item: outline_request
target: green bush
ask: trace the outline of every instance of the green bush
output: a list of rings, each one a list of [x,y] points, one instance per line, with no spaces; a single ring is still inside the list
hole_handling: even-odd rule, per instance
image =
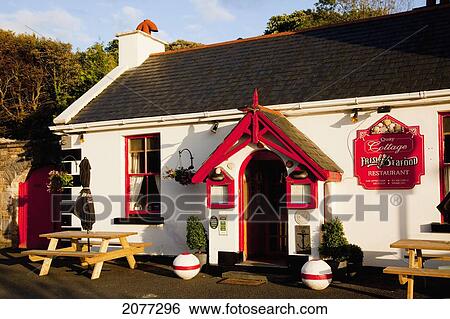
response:
[[[191,250],[195,250],[201,252],[205,250],[207,245],[207,240],[206,231],[203,225],[200,221],[198,217],[194,216],[189,216],[187,223],[187,228],[186,241],[187,245]]]
[[[331,221],[324,223],[322,228],[323,232],[322,242],[319,248],[319,251],[322,256],[326,258],[332,258],[333,260],[340,261],[346,260],[347,255],[346,250],[348,242],[345,236],[342,222],[337,218],[331,219]]]
[[[349,244],[348,246],[347,244],[347,258],[348,262],[358,265],[362,265],[363,260],[364,256],[362,249],[357,245],[353,244]]]

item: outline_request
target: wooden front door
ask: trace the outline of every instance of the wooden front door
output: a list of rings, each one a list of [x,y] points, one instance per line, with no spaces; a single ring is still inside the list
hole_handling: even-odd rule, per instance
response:
[[[285,194],[285,174],[286,170],[282,161],[276,158],[270,157],[260,159],[256,158],[251,160],[248,164],[245,175],[246,185],[247,208],[244,215],[246,227],[245,232],[247,252],[246,250],[247,259],[252,260],[263,260],[267,261],[284,259],[287,255],[287,211],[281,204]]]
[[[56,214],[52,209],[52,195],[47,191],[48,175],[52,168],[50,167],[43,167],[30,172],[25,182],[19,184],[19,203],[18,212],[19,234],[19,248],[46,248],[48,245],[48,240],[44,238],[40,238],[38,234],[54,232],[57,218],[52,214]]]

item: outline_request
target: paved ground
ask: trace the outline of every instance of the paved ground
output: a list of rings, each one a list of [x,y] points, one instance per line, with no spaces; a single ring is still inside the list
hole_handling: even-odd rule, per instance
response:
[[[32,263],[18,253],[4,248],[0,253],[0,298],[229,298],[376,298],[406,298],[405,286],[400,286],[394,276],[382,275],[379,269],[367,268],[357,277],[348,282],[336,282],[324,291],[319,292],[310,290],[296,282],[287,276],[277,275],[270,275],[268,284],[256,287],[216,284],[221,279],[217,275],[202,273],[192,280],[184,281],[174,276],[169,266],[151,259],[139,261],[138,269],[130,270],[125,263],[105,263],[100,279],[91,281],[87,271],[63,259],[55,260],[48,277],[37,277],[40,263]],[[415,298],[450,298],[449,281],[434,281],[428,278],[425,286],[423,280],[417,281]]]

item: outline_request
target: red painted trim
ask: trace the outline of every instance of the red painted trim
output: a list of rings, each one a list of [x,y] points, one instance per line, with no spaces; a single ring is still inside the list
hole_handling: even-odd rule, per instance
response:
[[[298,146],[280,129],[271,123],[271,121],[264,115],[260,113],[260,120],[267,126],[272,130],[272,134],[274,134],[283,144],[287,144],[291,149],[295,150],[298,155],[302,158],[302,162],[306,165],[311,166],[311,170],[318,178],[322,180],[326,180],[327,174],[327,170],[322,168],[312,159]]]
[[[178,270],[195,270],[200,268],[200,264],[196,264],[198,265],[188,266],[180,266],[172,265],[173,269]]]
[[[244,132],[248,129],[251,123],[252,117],[252,113],[247,113],[238,123],[230,133],[202,165],[193,177],[192,180],[193,183],[199,183],[203,182],[212,170],[215,167],[221,163],[226,159],[224,155],[242,136]]]
[[[160,175],[162,174],[149,173],[141,174],[137,174],[129,173],[129,141],[133,139],[146,138],[150,138],[156,136],[160,137],[160,133],[151,133],[149,134],[141,135],[125,136],[125,213],[127,218],[131,215],[143,215],[155,213],[161,213],[154,211],[131,211],[129,206],[130,200],[130,177],[135,176],[145,176]]]
[[[234,179],[230,177],[230,175],[221,167],[222,172],[224,175],[224,179],[221,181],[214,181],[209,178],[206,179],[207,199],[207,207],[213,209],[224,209],[231,208],[235,207],[235,192]],[[227,186],[227,190],[228,194],[226,203],[211,203],[211,190],[212,186]]]
[[[311,280],[325,280],[332,279],[332,274],[322,274],[318,275],[312,274],[306,274],[302,273],[301,275],[302,279]]]
[[[252,143],[257,144],[259,139],[259,130],[258,113],[260,112],[256,112],[253,114],[252,123]]]
[[[444,198],[446,194],[445,185],[445,176],[444,171],[445,167],[444,158],[444,132],[443,121],[445,117],[449,117],[450,116],[450,112],[441,112],[443,113],[438,113],[438,121],[439,155],[439,172],[440,194],[440,200],[441,202]],[[442,213],[441,216],[441,223],[444,223],[444,217]]]
[[[229,151],[226,153],[224,157],[227,159],[229,158],[236,153],[245,147],[250,144],[251,140],[250,138],[246,138],[244,141],[239,144],[235,146]]]
[[[294,179],[287,175],[286,180],[286,199],[287,203],[286,204],[288,209],[313,209],[317,208],[318,198],[318,190],[317,181],[314,177],[310,177],[303,179]],[[311,202],[307,204],[292,203],[292,185],[310,185],[311,193]],[[301,170],[297,167],[294,171]]]

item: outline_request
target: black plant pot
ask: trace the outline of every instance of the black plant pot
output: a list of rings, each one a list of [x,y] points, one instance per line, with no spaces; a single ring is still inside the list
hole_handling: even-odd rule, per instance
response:
[[[326,260],[325,261],[331,268],[333,275],[333,280],[339,281],[343,281],[347,279],[347,261],[346,261]]]
[[[347,264],[347,277],[350,279],[356,277],[360,272],[362,268],[362,264],[361,263],[357,263],[349,262]]]

